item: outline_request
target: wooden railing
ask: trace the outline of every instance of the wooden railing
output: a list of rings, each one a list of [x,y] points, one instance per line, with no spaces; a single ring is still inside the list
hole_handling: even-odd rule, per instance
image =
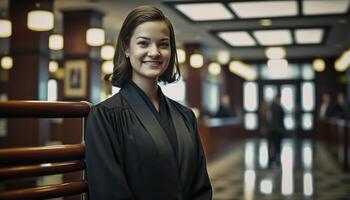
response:
[[[39,147],[24,147],[0,149],[0,181],[16,180],[21,178],[60,174],[71,172],[82,172],[85,168],[84,157],[85,159],[85,148],[83,143],[78,144],[62,145]],[[0,102],[0,117],[5,118],[55,118],[78,117],[84,118],[88,115],[90,108],[90,104],[86,102],[54,102],[32,101],[7,101],[5,102]],[[0,199],[46,199],[86,193],[88,190],[86,179],[78,181],[61,183],[61,184],[48,185],[2,191],[0,193]]]

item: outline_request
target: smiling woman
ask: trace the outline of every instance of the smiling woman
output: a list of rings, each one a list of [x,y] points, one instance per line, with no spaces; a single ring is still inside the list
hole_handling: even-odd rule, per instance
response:
[[[197,129],[196,119],[193,112],[188,108],[166,97],[158,85],[158,82],[171,83],[178,80],[180,76],[177,58],[174,31],[172,25],[159,9],[149,6],[142,6],[133,10],[126,18],[121,29],[117,42],[112,80],[113,85],[121,88],[120,92],[108,99],[92,107],[87,120],[85,137],[86,149],[87,176],[89,183],[89,199],[150,199],[207,200],[212,199],[212,190],[206,167],[206,161]]]

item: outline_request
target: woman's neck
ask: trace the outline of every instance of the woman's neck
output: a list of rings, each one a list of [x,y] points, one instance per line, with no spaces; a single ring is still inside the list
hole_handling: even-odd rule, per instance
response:
[[[159,104],[157,96],[158,92],[158,85],[156,80],[149,80],[141,79],[143,80],[133,78],[132,81],[144,92],[154,105],[157,109],[158,111]]]

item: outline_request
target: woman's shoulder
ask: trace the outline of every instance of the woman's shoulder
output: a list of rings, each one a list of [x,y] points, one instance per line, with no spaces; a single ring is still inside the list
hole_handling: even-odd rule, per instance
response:
[[[92,106],[92,110],[98,110],[106,112],[115,111],[115,110],[120,111],[124,110],[125,109],[129,109],[130,107],[125,101],[120,93],[117,93],[112,96],[97,104]]]

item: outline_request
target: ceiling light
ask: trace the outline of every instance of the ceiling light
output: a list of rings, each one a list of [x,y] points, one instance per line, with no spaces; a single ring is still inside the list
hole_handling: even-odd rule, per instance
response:
[[[178,61],[180,64],[185,63],[186,59],[186,53],[184,49],[179,49],[181,48],[177,49],[177,53]]]
[[[111,62],[110,60],[108,61],[104,61],[102,65],[102,72],[105,74],[112,74],[113,72],[114,65],[112,60]]]
[[[280,47],[270,47],[265,49],[265,54],[268,59],[281,59],[285,57],[286,56],[286,52],[284,48]]]
[[[50,73],[54,73],[57,72],[57,71],[59,67],[59,65],[57,61],[50,61],[49,64],[49,71]]]
[[[256,46],[256,43],[252,37],[245,31],[234,31],[230,32],[219,32],[218,35],[221,38],[227,43],[232,46],[234,47],[241,46]]]
[[[230,58],[230,53],[228,51],[222,50],[223,51],[219,51],[217,54],[217,59],[220,64],[227,64],[229,62]]]
[[[115,52],[115,49],[113,45],[105,45],[101,47],[101,52],[100,52],[102,59],[107,60],[112,60],[114,56]]]
[[[231,61],[229,65],[229,70],[233,73],[241,77],[246,80],[255,80],[257,77],[257,73],[255,69],[248,65],[240,61]]]
[[[254,18],[275,17],[290,16],[294,16],[298,15],[298,8],[297,1],[264,1],[262,2],[254,1],[252,2],[243,2],[231,3],[229,4],[230,8],[234,11],[237,16],[241,18]]]
[[[213,62],[208,65],[208,70],[210,74],[215,75],[219,75],[221,72],[221,68],[220,64],[216,62]]]
[[[194,68],[201,68],[203,66],[204,60],[202,55],[197,53],[198,54],[192,54],[190,57],[190,65]]]
[[[6,70],[8,70],[12,68],[13,66],[13,61],[12,57],[8,56],[4,56],[3,58],[2,56],[1,63],[1,67]]]
[[[52,12],[44,10],[33,10],[29,12],[27,18],[27,25],[30,30],[37,31],[48,31],[54,28],[54,16]]]
[[[290,30],[281,29],[279,30],[265,30],[253,31],[253,34],[258,41],[259,44],[263,46],[283,45],[287,45],[292,44],[292,36]]]
[[[232,14],[223,4],[219,3],[191,3],[187,4],[178,4],[174,7],[186,16],[193,21],[200,21],[219,20],[226,20],[233,19],[233,15]]]
[[[288,61],[285,59],[269,59],[267,63],[268,67],[271,68],[287,68],[288,66]]]
[[[271,26],[272,24],[272,20],[268,19],[262,19],[259,21],[261,26]]]
[[[11,36],[12,32],[12,25],[10,21],[6,19],[0,19],[0,38],[6,38]]]
[[[52,50],[59,50],[63,49],[64,42],[63,41],[63,36],[59,34],[53,34],[49,36],[49,48]]]
[[[86,33],[86,41],[88,45],[93,46],[100,46],[104,44],[105,40],[105,33],[103,29],[99,28],[89,28]]]
[[[303,3],[303,11],[302,11],[304,15],[317,15],[336,14],[344,14],[348,11],[350,2],[349,0],[334,0],[330,1],[320,0],[313,0],[311,1],[302,1]]]
[[[324,32],[324,30],[322,29],[316,28],[318,29],[299,29],[295,30],[295,35],[296,43],[301,44],[317,44],[321,43],[323,38]]]
[[[325,66],[325,61],[322,59],[315,59],[312,64],[314,71],[319,72],[321,72],[325,70],[326,64]]]

